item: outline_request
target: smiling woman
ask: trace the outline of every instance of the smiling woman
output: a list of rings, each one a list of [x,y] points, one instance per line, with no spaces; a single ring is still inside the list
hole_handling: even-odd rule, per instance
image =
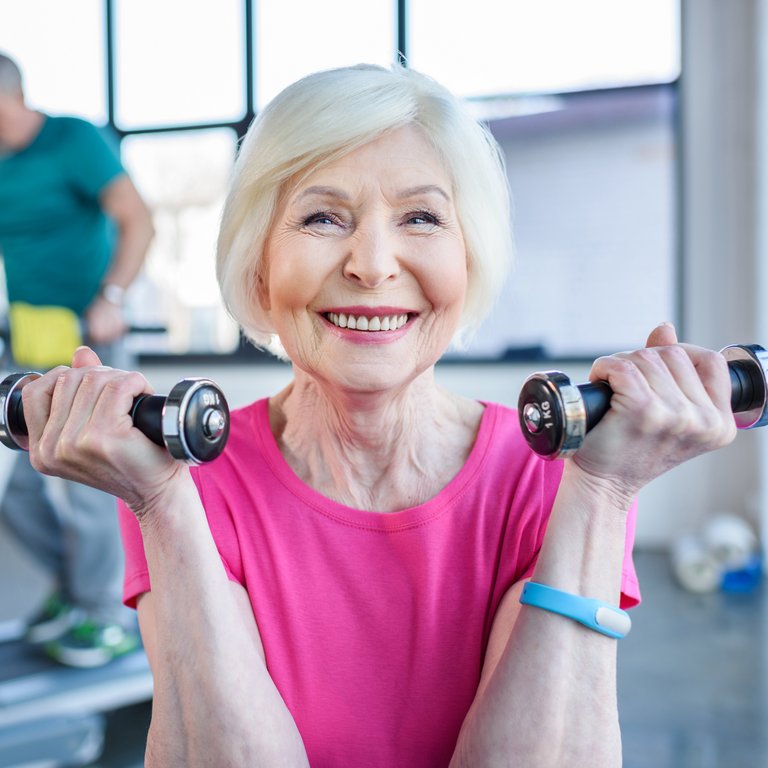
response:
[[[637,492],[667,468],[728,443],[734,436],[729,376],[721,354],[677,342],[674,329],[665,323],[652,330],[645,349],[597,360],[591,375],[608,381],[614,393],[610,413],[587,435],[577,455],[562,464],[542,461],[524,443],[515,411],[497,404],[467,399],[437,385],[434,365],[455,337],[478,326],[501,290],[511,254],[506,178],[497,145],[445,88],[414,70],[360,66],[312,74],[282,92],[252,124],[240,153],[222,219],[218,248],[218,278],[229,309],[252,340],[291,359],[294,377],[282,391],[232,412],[229,444],[217,461],[191,468],[176,463],[126,423],[125,412],[148,385],[140,375],[104,368],[91,350],[79,348],[72,363],[26,385],[30,454],[38,469],[97,486],[118,496],[126,557],[125,601],[136,608],[155,681],[146,766],[283,765],[457,768],[505,764],[615,768],[622,760],[616,703],[616,641],[630,626],[622,609],[640,601],[631,554]]]

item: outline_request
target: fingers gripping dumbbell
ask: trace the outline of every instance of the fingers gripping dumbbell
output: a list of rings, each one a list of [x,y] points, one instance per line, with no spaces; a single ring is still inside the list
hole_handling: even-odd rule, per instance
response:
[[[188,378],[177,383],[168,395],[143,395],[135,398],[130,414],[135,426],[154,443],[165,448],[175,459],[196,464],[211,461],[221,454],[226,444],[229,432],[229,409],[223,394],[214,382],[203,378]],[[28,432],[22,405],[22,389],[41,375],[34,372],[10,374],[0,384],[0,443],[12,449],[29,450]]]
[[[609,408],[612,391],[606,382],[599,382],[574,385],[566,375],[558,371],[535,373],[525,381],[518,400],[518,412],[523,435],[533,450],[546,459],[565,458],[574,454],[581,445],[586,433],[596,425]],[[768,423],[768,352],[760,345],[731,345],[720,351],[727,360],[731,383],[731,404],[737,427],[744,429],[759,427]]]

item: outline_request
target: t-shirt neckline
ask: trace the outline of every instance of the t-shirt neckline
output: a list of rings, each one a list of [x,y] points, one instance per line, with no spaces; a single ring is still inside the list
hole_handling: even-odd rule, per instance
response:
[[[422,504],[394,512],[380,512],[357,509],[331,500],[306,484],[296,475],[281,453],[271,429],[269,415],[269,401],[265,398],[256,403],[255,416],[261,451],[275,477],[289,492],[320,514],[339,523],[365,529],[383,531],[393,531],[409,529],[425,524],[445,513],[463,493],[484,463],[490,444],[498,411],[494,404],[481,401],[484,407],[474,443],[463,466],[444,488],[433,497]]]

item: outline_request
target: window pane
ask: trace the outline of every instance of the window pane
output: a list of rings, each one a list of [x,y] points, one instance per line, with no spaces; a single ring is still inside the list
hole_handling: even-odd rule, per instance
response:
[[[471,4],[447,3],[443,0],[410,0],[408,59],[412,66],[431,75],[460,96],[480,96],[504,93],[543,93],[673,81],[678,76],[680,67],[679,34],[679,0],[507,0],[472,0]]]
[[[239,119],[245,112],[243,0],[218,0],[214,3],[203,0],[116,0],[115,42],[116,58],[116,123],[122,128],[133,128],[231,121]]]
[[[238,344],[238,330],[223,309],[215,276],[215,246],[220,215],[227,189],[236,149],[235,133],[226,128],[194,131],[130,136],[123,141],[123,159],[139,190],[152,209],[156,233],[142,276],[131,289],[129,309],[134,326],[166,326],[168,334],[134,335],[133,341],[138,351],[182,352],[232,352]]]
[[[256,3],[255,25],[256,87],[255,102],[260,109],[283,88],[300,77],[314,71],[361,63],[370,63],[390,66],[395,59],[396,38],[393,0],[329,0],[319,3],[313,3],[306,0],[276,0]]]
[[[107,121],[105,74],[105,24],[103,14],[103,0],[69,0],[62,2],[47,0],[0,0],[0,50],[13,57],[19,65],[25,78],[25,94],[31,107],[53,113],[79,115],[100,124]]]
[[[642,345],[649,331],[661,321],[676,318],[676,186],[673,117],[675,90],[671,85],[645,88],[577,94],[558,98],[560,109],[490,123],[505,152],[514,205],[513,226],[516,244],[516,267],[502,299],[472,345],[470,355],[496,357],[516,348],[538,347],[549,356],[591,356]]]

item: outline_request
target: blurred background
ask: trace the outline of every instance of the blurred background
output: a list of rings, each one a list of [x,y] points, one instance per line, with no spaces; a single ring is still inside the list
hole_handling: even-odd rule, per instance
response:
[[[684,341],[717,348],[733,343],[768,343],[768,319],[762,293],[768,289],[768,0],[401,0],[46,0],[0,0],[0,48],[21,63],[29,105],[53,114],[74,114],[110,128],[120,140],[122,160],[152,211],[157,233],[142,274],[128,294],[132,351],[159,392],[186,375],[214,377],[234,407],[275,391],[290,377],[284,365],[244,344],[219,299],[212,265],[218,220],[239,140],[256,114],[282,87],[309,71],[365,61],[385,65],[400,59],[436,78],[462,97],[498,138],[506,155],[513,203],[517,266],[503,298],[469,349],[449,355],[437,368],[445,384],[469,396],[515,405],[522,380],[534,370],[560,369],[583,381],[595,356],[642,345],[651,327],[672,319]],[[764,740],[766,677],[761,559],[768,514],[765,434],[744,432],[731,447],[673,470],[642,493],[635,551],[645,600],[621,649],[621,699],[627,767],[768,766]],[[7,586],[0,597],[4,644],[0,644],[0,765],[14,765],[140,765],[152,685],[144,664],[62,679],[61,670],[23,665],[13,655],[14,625],[47,592],[45,577],[3,536],[0,567]],[[20,762],[27,744],[50,737],[62,759],[33,750]],[[8,456],[0,454],[0,484]],[[731,547],[719,560],[711,551]]]

